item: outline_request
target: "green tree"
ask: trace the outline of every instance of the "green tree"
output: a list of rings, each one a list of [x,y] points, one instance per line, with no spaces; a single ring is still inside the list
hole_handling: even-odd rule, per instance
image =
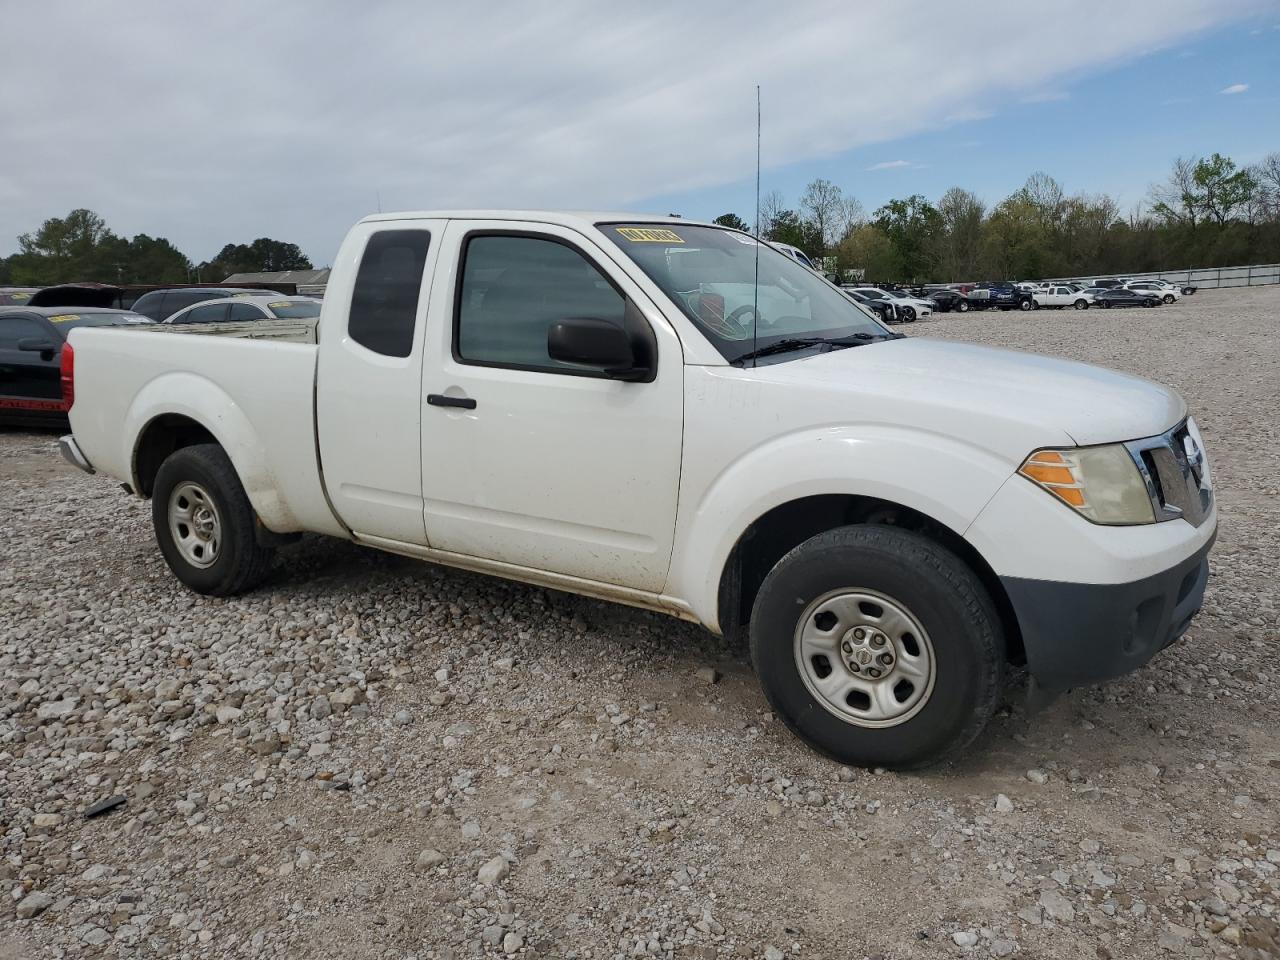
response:
[[[1045,232],[1035,205],[1025,197],[1016,193],[996,206],[984,227],[983,262],[990,279],[1019,281],[1027,278],[1047,275],[1045,268]]]
[[[744,232],[748,232],[748,224],[741,218],[733,213],[726,213],[715,218],[713,222],[719,225]]]
[[[1199,190],[1197,201],[1213,221],[1221,226],[1238,210],[1247,204],[1258,188],[1258,183],[1248,169],[1237,169],[1235,163],[1215,152],[1210,158],[1197,162],[1193,171],[1193,180]]]
[[[114,280],[114,272],[111,268],[109,252],[118,238],[108,229],[103,219],[92,211],[81,208],[73,211],[64,218],[49,218],[35,232],[23,234],[18,238],[20,250],[14,259],[13,282],[20,285],[48,285],[78,280]]]
[[[935,265],[936,234],[940,226],[940,213],[921,196],[917,194],[904,199],[891,200],[876,211],[874,225],[884,233],[896,250],[900,265],[900,280],[917,281],[929,279]]]
[[[260,238],[249,244],[226,244],[212,260],[200,264],[198,269],[203,280],[220,280],[237,273],[272,272],[291,270],[308,270],[313,268],[311,261],[304,255],[296,244],[265,238]]]
[[[146,234],[138,234],[127,244],[127,275],[123,278],[126,282],[147,283],[179,283],[187,280],[191,267],[190,261],[166,238],[154,238]]]
[[[959,187],[951,187],[938,202],[939,221],[935,239],[937,269],[940,277],[950,279],[976,279],[979,267],[985,206],[975,194]]]
[[[900,254],[889,238],[879,227],[869,224],[854,228],[841,242],[836,251],[838,269],[841,275],[861,271],[862,279],[873,282],[896,282],[903,278],[904,273]]]
[[[766,234],[766,239],[795,246],[812,257],[817,255],[824,247],[821,233],[816,224],[791,210],[783,210],[774,217]]]
[[[38,286],[80,281],[115,283],[169,283],[185,281],[190,263],[168,240],[140,234],[128,241],[112,232],[99,215],[86,209],[76,209],[64,218],[49,218],[37,231],[19,236],[20,252],[8,258],[8,276],[5,281],[13,284]]]

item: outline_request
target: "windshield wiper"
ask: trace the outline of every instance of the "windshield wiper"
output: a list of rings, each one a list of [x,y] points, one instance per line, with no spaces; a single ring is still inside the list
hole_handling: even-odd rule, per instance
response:
[[[897,339],[902,335],[893,333],[879,334],[871,334],[863,332],[859,332],[840,337],[792,337],[784,338],[739,356],[733,362],[737,364],[767,356],[812,346],[826,346],[829,350],[856,346],[882,339]]]

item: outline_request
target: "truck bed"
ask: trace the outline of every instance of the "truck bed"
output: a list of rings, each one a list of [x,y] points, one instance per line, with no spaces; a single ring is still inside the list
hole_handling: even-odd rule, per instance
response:
[[[91,403],[74,403],[70,415],[73,431],[91,465],[113,476],[130,477],[135,465],[134,442],[158,416],[185,417],[207,429],[228,453],[261,520],[277,533],[305,529],[342,534],[327,505],[317,468],[313,399],[316,364],[316,326],[313,320],[260,321],[230,323],[86,328],[73,330],[69,340],[74,349],[76,396],[93,398]]]
[[[136,329],[152,333],[162,333],[227,337],[256,340],[310,344],[318,343],[318,318],[303,319],[282,319],[207,323],[139,325]]]

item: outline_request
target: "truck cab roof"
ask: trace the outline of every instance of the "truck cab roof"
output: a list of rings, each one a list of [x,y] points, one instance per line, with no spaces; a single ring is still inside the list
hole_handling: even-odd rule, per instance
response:
[[[715,224],[665,215],[638,214],[634,212],[602,211],[578,211],[499,209],[459,209],[455,210],[427,210],[380,213],[367,216],[360,222],[365,223],[424,219],[463,220],[493,220],[520,221],[557,224],[577,229],[594,228],[596,224],[618,221],[623,222],[664,223],[719,227]]]

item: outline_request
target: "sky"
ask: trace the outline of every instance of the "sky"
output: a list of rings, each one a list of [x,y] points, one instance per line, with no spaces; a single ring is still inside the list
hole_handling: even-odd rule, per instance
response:
[[[7,0],[4,19],[6,70],[0,98],[0,256],[17,250],[17,236],[77,207],[93,208],[117,234],[165,236],[195,261],[210,259],[225,244],[265,236],[298,243],[318,266],[330,263],[346,229],[363,215],[382,211],[496,207],[630,210],[707,219],[729,211],[754,220],[756,85],[761,87],[761,191],[779,190],[794,207],[807,181],[823,176],[873,210],[890,198],[920,193],[931,199],[957,184],[995,204],[1039,169],[1051,174],[1069,191],[1107,192],[1132,208],[1181,156],[1221,152],[1244,164],[1280,149],[1280,0],[1149,0],[864,2],[648,1],[557,0],[556,4],[293,0],[190,5],[161,0]]]

